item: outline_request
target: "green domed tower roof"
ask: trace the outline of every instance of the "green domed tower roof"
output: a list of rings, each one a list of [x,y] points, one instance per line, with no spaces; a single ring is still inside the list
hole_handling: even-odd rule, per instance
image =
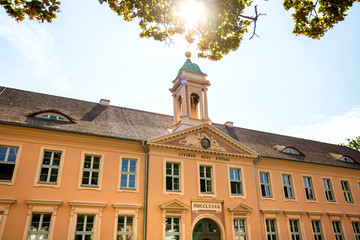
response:
[[[192,63],[190,59],[187,59],[183,66],[180,69],[176,77],[177,78],[181,73],[181,72],[183,69],[187,71],[203,75],[205,75],[207,74],[203,73],[198,65],[194,63]]]

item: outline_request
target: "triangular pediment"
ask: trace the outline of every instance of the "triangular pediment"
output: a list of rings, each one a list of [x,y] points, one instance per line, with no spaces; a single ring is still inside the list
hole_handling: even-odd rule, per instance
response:
[[[185,210],[189,208],[189,206],[176,199],[172,200],[161,205],[160,206],[161,209],[166,210]]]
[[[238,203],[228,208],[229,211],[232,212],[240,212],[238,213],[248,212],[252,211],[252,207],[251,209],[250,207],[246,205],[241,203]]]
[[[236,155],[250,157],[257,157],[257,154],[234,139],[209,124],[203,124],[201,125],[195,126],[184,130],[178,131],[159,137],[152,139],[147,142],[150,146],[154,146],[184,150],[201,152],[221,154],[232,155]]]

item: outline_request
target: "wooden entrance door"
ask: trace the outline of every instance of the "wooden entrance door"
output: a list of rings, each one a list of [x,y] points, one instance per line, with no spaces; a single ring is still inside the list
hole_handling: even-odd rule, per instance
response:
[[[221,236],[220,231],[218,226],[213,220],[206,218],[204,219],[202,219],[195,225],[193,233],[193,240],[221,240]]]

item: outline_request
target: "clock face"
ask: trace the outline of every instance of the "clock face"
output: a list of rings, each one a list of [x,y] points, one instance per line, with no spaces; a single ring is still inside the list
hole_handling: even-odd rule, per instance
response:
[[[206,149],[210,147],[211,144],[209,139],[207,138],[202,138],[201,141],[201,146]]]

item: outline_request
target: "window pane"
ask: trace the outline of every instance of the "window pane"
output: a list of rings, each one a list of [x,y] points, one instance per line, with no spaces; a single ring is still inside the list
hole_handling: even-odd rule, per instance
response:
[[[94,169],[99,169],[100,165],[100,157],[94,157],[93,168]]]
[[[128,160],[124,159],[122,161],[122,171],[123,171],[127,172],[128,170]]]
[[[15,166],[14,164],[1,164],[0,162],[0,180],[7,181],[11,181],[13,174],[13,173]]]
[[[173,174],[175,175],[179,175],[179,173],[180,165],[178,164],[173,164],[174,171]]]
[[[169,190],[173,190],[172,187],[172,177],[166,177],[166,189]]]
[[[136,161],[135,160],[131,160],[130,163],[130,172],[135,173],[136,171]]]

